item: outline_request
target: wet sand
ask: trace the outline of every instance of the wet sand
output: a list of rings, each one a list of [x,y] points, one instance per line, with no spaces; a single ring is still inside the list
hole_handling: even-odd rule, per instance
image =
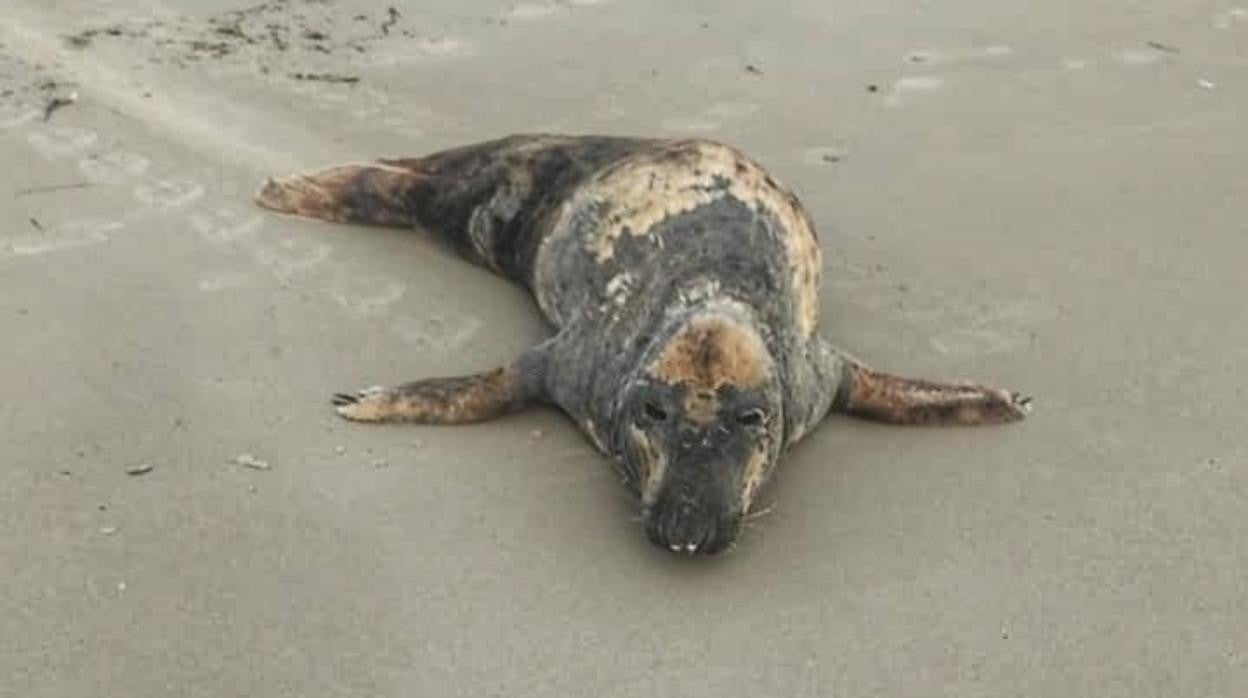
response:
[[[84,5],[8,0],[0,31],[0,269],[0,695],[531,696],[1233,696],[1248,683],[1248,442],[1241,407],[1248,391],[1247,177],[1248,5],[1158,2],[1109,9],[1027,3],[794,2],[784,14],[758,3],[560,2],[367,2],[129,0]],[[478,370],[505,361],[546,332],[527,297],[417,232],[338,227],[268,215],[249,202],[263,176],[347,160],[417,154],[479,139],[532,130],[713,137],[743,147],[798,192],[819,227],[825,258],[822,325],[841,346],[887,370],[940,378],[975,378],[1035,394],[1038,407],[1026,423],[995,429],[899,429],[834,418],[794,452],[762,499],[773,507],[725,558],[685,560],[649,547],[612,472],[559,413],[537,410],[472,428],[366,427],[337,420],[327,397],[342,388]]]

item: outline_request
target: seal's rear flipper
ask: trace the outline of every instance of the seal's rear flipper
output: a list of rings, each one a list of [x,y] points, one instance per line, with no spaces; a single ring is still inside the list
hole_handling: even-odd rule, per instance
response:
[[[409,210],[412,190],[423,180],[422,175],[409,169],[379,163],[343,165],[308,174],[299,174],[268,179],[257,194],[257,203],[266,208],[284,213],[342,223],[361,223],[410,227],[414,222]]]
[[[513,412],[525,406],[545,399],[546,350],[540,346],[528,352],[512,365],[477,374],[420,380],[388,388],[379,387],[369,388],[353,394],[336,394],[332,400],[338,414],[350,420],[372,422],[411,422],[429,424],[460,424],[484,421]]]
[[[872,370],[855,361],[845,361],[842,382],[832,409],[859,417],[893,424],[912,425],[982,425],[1012,422],[1024,418],[1030,409],[1031,398],[1017,393],[979,385],[944,383],[899,377]]]
[[[360,223],[423,228],[450,242],[462,255],[513,280],[527,282],[531,277],[533,260],[546,228],[539,220],[556,212],[558,204],[584,181],[610,164],[646,146],[644,140],[604,137],[568,137],[537,134],[515,136],[437,152],[423,157],[343,165],[311,173],[268,179],[257,195],[258,204],[280,212],[342,223]]]

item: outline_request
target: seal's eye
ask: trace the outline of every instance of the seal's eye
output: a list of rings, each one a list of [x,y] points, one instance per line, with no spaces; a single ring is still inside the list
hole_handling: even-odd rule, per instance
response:
[[[663,422],[667,420],[669,414],[659,405],[652,401],[646,401],[643,406],[643,413],[648,420],[655,422]]]
[[[740,413],[737,418],[738,423],[743,426],[752,427],[760,426],[764,422],[765,416],[763,410],[757,408],[753,408]]]

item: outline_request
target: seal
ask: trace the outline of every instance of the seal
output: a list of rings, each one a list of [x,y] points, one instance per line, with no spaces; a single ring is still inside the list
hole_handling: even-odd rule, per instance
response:
[[[817,329],[821,259],[814,226],[796,197],[755,162],[730,146],[707,140],[667,140],[594,136],[518,135],[410,159],[388,159],[269,179],[257,195],[259,205],[275,211],[336,222],[424,228],[445,239],[466,257],[526,287],[556,331],[507,365],[474,375],[429,379],[333,396],[338,415],[354,421],[458,424],[488,420],[532,404],[552,404],[567,413],[606,457],[639,500],[645,533],[654,544],[679,553],[719,553],[734,543],[757,492],[785,453],[834,411],[894,424],[985,424],[1018,421],[1029,409],[1030,397],[986,386],[909,379],[876,371],[833,346]]]

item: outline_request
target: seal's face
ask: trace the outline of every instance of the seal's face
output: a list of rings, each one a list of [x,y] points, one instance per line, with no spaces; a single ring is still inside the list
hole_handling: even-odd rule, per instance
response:
[[[754,494],[778,457],[782,419],[781,404],[773,361],[758,333],[746,323],[720,314],[702,314],[684,322],[656,346],[641,377],[629,386],[624,402],[624,462],[641,495],[643,520],[647,536],[657,545],[677,552],[714,554],[725,549],[736,537]]]

